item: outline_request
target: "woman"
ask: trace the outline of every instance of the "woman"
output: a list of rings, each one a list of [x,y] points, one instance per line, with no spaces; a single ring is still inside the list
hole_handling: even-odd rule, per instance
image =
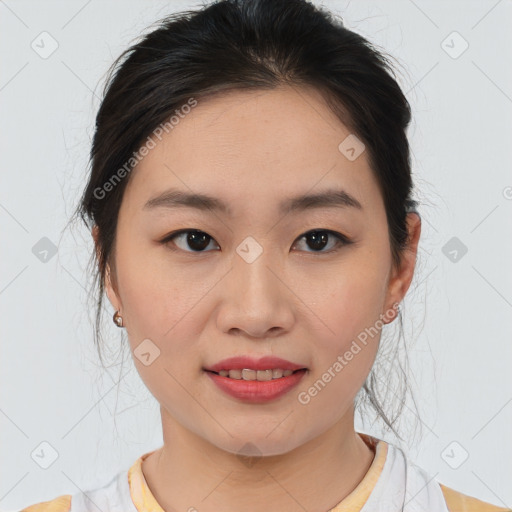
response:
[[[367,378],[377,355],[382,327],[394,321],[413,277],[421,225],[413,190],[406,132],[412,114],[386,58],[362,38],[305,0],[223,0],[196,11],[171,16],[118,59],[97,116],[89,180],[78,211],[93,233],[96,250],[99,290],[98,319],[104,291],[115,311],[113,322],[126,331],[138,373],[160,405],[164,438],[163,447],[145,454],[103,486],[28,507],[26,511],[241,511],[493,511],[506,510],[447,488],[411,462],[398,447],[354,429],[355,398],[362,389],[389,427],[393,427]]]

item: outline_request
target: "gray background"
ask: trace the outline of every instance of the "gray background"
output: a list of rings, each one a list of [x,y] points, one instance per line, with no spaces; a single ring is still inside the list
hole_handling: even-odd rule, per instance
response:
[[[85,489],[130,466],[141,454],[162,444],[158,405],[142,384],[131,360],[103,371],[99,365],[92,340],[92,310],[86,295],[87,276],[84,270],[93,242],[85,228],[63,231],[84,184],[88,152],[104,75],[111,62],[151,24],[172,11],[199,6],[198,2],[126,1],[6,1],[0,1],[1,72],[0,77],[1,163],[0,214],[2,253],[0,281],[1,333],[2,338],[0,424],[2,432],[0,509],[8,510]],[[415,396],[421,412],[422,438],[402,443],[412,459],[444,484],[498,505],[512,507],[511,385],[512,237],[511,114],[512,110],[511,1],[434,2],[405,0],[381,2],[360,1],[322,3],[343,16],[346,24],[392,54],[400,64],[398,78],[412,106],[414,119],[409,132],[413,151],[413,168],[423,222],[417,273],[405,301],[406,339],[410,353]],[[119,331],[108,322],[105,331],[111,335],[112,361],[116,361]],[[45,470],[40,466],[51,461],[37,459],[41,450],[58,458]],[[357,427],[380,436],[380,428],[358,421]],[[406,406],[404,420],[416,422],[414,408]]]

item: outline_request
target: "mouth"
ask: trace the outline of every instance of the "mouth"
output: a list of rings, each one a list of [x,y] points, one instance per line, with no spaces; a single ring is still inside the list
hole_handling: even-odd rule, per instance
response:
[[[288,393],[302,381],[308,371],[307,368],[288,369],[276,368],[261,370],[250,369],[246,368],[226,370],[218,369],[218,371],[202,368],[210,380],[224,393],[240,401],[253,404],[264,403],[279,399]]]
[[[246,369],[236,369],[215,371],[204,369],[204,371],[223,377],[234,380],[257,381],[263,382],[266,381],[276,380],[288,377],[293,374],[306,372],[308,368],[302,368],[294,370],[275,368],[276,369],[257,370],[244,368]]]

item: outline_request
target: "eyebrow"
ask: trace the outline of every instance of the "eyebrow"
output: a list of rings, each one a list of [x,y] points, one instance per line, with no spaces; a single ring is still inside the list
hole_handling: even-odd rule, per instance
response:
[[[304,211],[313,209],[334,207],[341,208],[351,208],[362,210],[364,209],[358,200],[343,189],[337,190],[331,189],[312,194],[305,194],[286,199],[280,203],[279,210],[281,214]],[[143,207],[144,210],[153,210],[159,208],[172,209],[182,207],[194,208],[203,211],[211,210],[221,212],[227,215],[231,215],[231,209],[225,202],[219,199],[205,194],[197,193],[191,193],[174,189],[170,189],[151,199],[146,202]]]

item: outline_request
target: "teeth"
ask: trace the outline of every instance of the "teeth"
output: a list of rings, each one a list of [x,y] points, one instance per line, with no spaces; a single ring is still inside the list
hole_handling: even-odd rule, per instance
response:
[[[275,378],[279,378],[283,376],[284,372],[283,370],[279,369],[273,369],[272,372],[272,377]]]
[[[219,375],[224,377],[228,377],[233,379],[251,381],[257,380],[260,381],[271,381],[269,380],[290,376],[293,372],[292,370],[272,369],[265,370],[237,369],[232,370],[223,370],[219,371]]]

